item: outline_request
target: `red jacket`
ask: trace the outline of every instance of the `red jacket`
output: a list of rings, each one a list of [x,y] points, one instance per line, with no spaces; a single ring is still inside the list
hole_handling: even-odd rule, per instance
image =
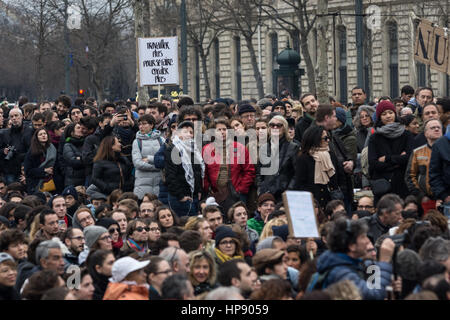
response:
[[[255,165],[251,163],[251,161],[248,149],[243,145],[237,142],[233,142],[229,147],[228,155],[229,159],[227,163],[231,169],[230,173],[232,184],[238,193],[247,194],[251,185],[252,185],[256,175]],[[211,143],[203,147],[202,154],[205,164],[204,190],[208,192],[210,185],[214,192],[217,192],[216,184],[219,173],[221,161],[220,153],[216,155],[214,143]]]

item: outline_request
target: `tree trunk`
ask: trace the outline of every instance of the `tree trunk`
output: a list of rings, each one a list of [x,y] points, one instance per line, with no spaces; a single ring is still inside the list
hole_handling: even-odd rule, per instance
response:
[[[203,75],[205,83],[205,93],[206,99],[210,99],[211,97],[211,90],[210,85],[209,76],[207,68],[207,57],[205,54],[201,45],[198,46],[202,65]]]
[[[256,82],[258,91],[258,95],[259,99],[265,98],[264,97],[264,89],[262,77],[258,67],[258,63],[254,47],[252,42],[252,38],[246,36],[245,39],[246,41],[246,45],[249,51],[251,59],[251,63],[253,68],[254,75]]]
[[[135,18],[135,36],[136,40],[143,37],[148,37],[150,32],[149,28],[149,22],[144,18],[149,16],[149,8],[148,0],[135,0],[133,9]],[[148,91],[148,87],[144,86],[145,87],[138,87],[138,101],[139,105],[143,105],[148,104],[150,99]],[[138,56],[138,52],[136,52],[137,66],[136,73],[136,77],[140,76],[139,75],[138,70],[138,62],[139,64]],[[137,78],[136,79],[137,87],[139,82]]]
[[[300,38],[301,50],[301,52],[303,56],[306,67],[306,74],[308,78],[308,82],[309,90],[308,92],[316,94],[316,77],[314,68],[309,50],[307,42],[307,38],[302,35]]]
[[[329,103],[328,84],[328,76],[327,41],[328,17],[325,15],[328,14],[327,1],[325,0],[318,0],[318,15],[322,15],[317,19],[318,25],[317,27],[318,31],[318,36],[319,48],[317,64],[316,68],[317,72],[316,78],[317,82],[317,96],[319,103],[324,104]]]

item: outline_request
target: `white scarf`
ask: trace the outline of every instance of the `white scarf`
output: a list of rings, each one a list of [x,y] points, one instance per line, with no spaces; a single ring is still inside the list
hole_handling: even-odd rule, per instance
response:
[[[174,136],[173,143],[180,153],[181,157],[181,163],[183,168],[185,172],[185,176],[186,180],[190,187],[192,195],[195,188],[195,180],[193,168],[191,161],[191,157],[192,151],[194,154],[194,164],[201,164],[201,171],[202,179],[204,178],[205,168],[205,164],[203,160],[202,156],[197,147],[193,139],[185,140],[181,140],[178,136]]]

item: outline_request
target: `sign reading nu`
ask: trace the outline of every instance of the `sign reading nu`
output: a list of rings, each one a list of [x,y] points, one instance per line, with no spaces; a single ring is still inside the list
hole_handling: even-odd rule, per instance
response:
[[[439,71],[450,74],[450,65],[448,61],[449,57],[449,41],[448,36],[443,28],[433,26],[432,22],[422,19],[417,28],[415,45],[414,56],[415,60],[428,65],[432,68]]]

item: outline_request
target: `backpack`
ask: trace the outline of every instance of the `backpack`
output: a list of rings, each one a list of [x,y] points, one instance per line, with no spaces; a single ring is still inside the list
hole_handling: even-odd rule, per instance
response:
[[[310,281],[307,287],[306,292],[311,292],[315,290],[321,290],[326,288],[327,286],[327,282],[326,282],[328,275],[333,268],[329,268],[323,273],[315,272],[312,276]]]

